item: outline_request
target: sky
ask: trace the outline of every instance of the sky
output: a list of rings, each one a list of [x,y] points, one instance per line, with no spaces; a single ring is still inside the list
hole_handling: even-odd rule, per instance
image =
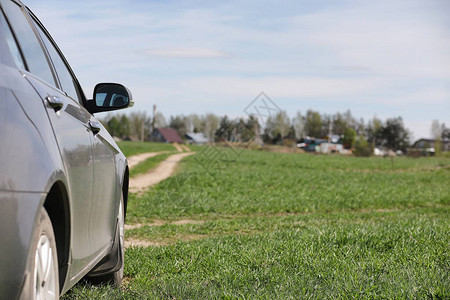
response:
[[[431,122],[436,119],[450,127],[450,0],[382,0],[374,1],[352,0],[237,1],[173,0],[164,1],[124,0],[83,0],[71,1],[49,0],[24,0],[25,4],[34,12],[50,33],[65,55],[81,84],[87,97],[91,98],[95,84],[101,82],[120,82],[132,90],[135,106],[128,110],[151,112],[154,104],[165,116],[212,113],[231,117],[246,116],[245,109],[262,92],[292,118],[299,111],[304,115],[309,108],[324,114],[332,114],[350,109],[353,116],[367,121],[375,116],[382,120],[401,116],[413,139],[431,136]]]

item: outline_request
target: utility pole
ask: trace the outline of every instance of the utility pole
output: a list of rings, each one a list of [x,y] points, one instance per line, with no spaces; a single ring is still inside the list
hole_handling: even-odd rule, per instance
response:
[[[330,119],[329,124],[328,140],[328,154],[332,153],[331,152],[331,130],[332,126],[331,121]]]
[[[156,105],[153,105],[153,111],[152,126],[152,131],[156,130],[155,129],[156,112]]]

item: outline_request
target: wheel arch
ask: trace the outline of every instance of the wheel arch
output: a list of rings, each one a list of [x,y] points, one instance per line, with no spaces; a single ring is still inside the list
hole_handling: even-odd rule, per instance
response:
[[[124,172],[123,179],[122,189],[124,204],[124,210],[125,218],[126,220],[127,209],[128,199],[129,181],[129,170],[128,165],[127,165]]]
[[[55,236],[58,259],[60,292],[64,285],[67,274],[68,268],[70,249],[70,209],[68,192],[63,182],[58,181],[53,184],[48,193],[43,206],[50,218]]]

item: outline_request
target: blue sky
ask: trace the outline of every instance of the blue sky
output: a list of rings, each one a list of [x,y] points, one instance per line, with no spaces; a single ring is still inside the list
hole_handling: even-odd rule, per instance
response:
[[[231,117],[244,116],[244,109],[262,91],[293,118],[298,110],[304,113],[309,109],[329,114],[350,110],[355,117],[367,120],[375,116],[382,119],[401,116],[415,138],[430,136],[431,121],[435,119],[450,125],[450,1],[444,0],[334,1],[301,0],[293,1],[162,1],[116,0],[84,1],[33,0],[25,2],[47,28],[66,56],[89,98],[97,82],[121,82],[132,91],[136,104],[134,109],[151,111],[153,104],[167,117],[171,115],[210,112]]]

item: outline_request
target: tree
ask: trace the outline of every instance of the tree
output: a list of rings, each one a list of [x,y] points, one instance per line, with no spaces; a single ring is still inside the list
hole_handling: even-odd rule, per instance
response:
[[[435,119],[435,120],[432,121],[431,128],[431,134],[432,138],[437,139],[441,137],[442,135],[442,133],[445,128],[445,124],[443,124],[441,125],[439,121]]]
[[[343,139],[343,144],[346,149],[351,149],[355,140],[356,136],[356,131],[349,127],[345,131]]]
[[[305,131],[308,136],[315,137],[321,137],[322,135],[322,121],[321,117],[319,113],[311,110],[308,110],[306,115],[305,130]]]
[[[367,140],[362,136],[357,136],[355,140],[354,145],[353,154],[356,156],[362,156],[367,157],[372,155],[373,153],[373,145],[367,142]]]
[[[186,127],[189,133],[190,132],[198,133],[200,132],[204,132],[204,127],[205,125],[201,117],[200,117],[196,114],[191,114],[186,117]]]
[[[261,126],[259,123],[258,118],[252,115],[250,115],[246,123],[246,130],[243,136],[244,141],[246,141],[260,139],[260,136]]]
[[[446,137],[447,131],[446,133],[445,123],[439,124],[441,123],[437,120],[433,120],[431,126],[431,132],[432,136],[435,140],[435,147],[434,145],[435,151],[435,155],[438,156],[441,154],[442,150],[442,139],[446,139]]]
[[[165,118],[163,114],[161,112],[157,112],[155,116],[154,125],[155,123],[155,128],[152,129],[154,130],[156,128],[162,128],[167,127],[167,123]]]
[[[348,109],[344,114],[345,124],[346,122],[346,127],[356,128],[356,121],[353,117],[350,110]]]
[[[171,116],[169,122],[169,127],[170,127],[176,130],[180,137],[184,137],[186,134],[188,130],[187,131],[186,121],[184,116],[174,116],[176,117]]]
[[[295,132],[295,136],[298,140],[304,137],[305,135],[305,118],[306,117],[302,116],[300,112],[297,112],[297,113],[292,122],[294,131]]]
[[[445,125],[445,123],[442,124],[443,129],[442,131],[441,138],[444,140],[449,140],[450,138],[450,128],[447,128]]]
[[[229,120],[227,116],[226,115],[220,119],[220,122],[219,127],[216,132],[215,134],[218,138],[219,140],[230,141],[232,137],[234,126],[233,122]]]
[[[379,145],[381,144],[376,141],[380,140],[381,142],[381,133],[383,125],[381,120],[379,120],[375,115],[372,120],[369,121],[367,126],[366,128],[366,132],[367,140],[372,143],[374,147]]]
[[[405,151],[409,144],[409,134],[408,130],[404,128],[403,122],[401,117],[396,118],[391,118],[386,120],[385,124],[382,128],[381,133],[381,145],[386,147],[392,150],[400,150]]]
[[[118,136],[120,129],[120,124],[116,117],[114,116],[107,121],[106,125],[109,132],[112,136],[119,137],[119,134]]]
[[[150,134],[152,129],[151,127],[152,123],[150,118],[145,111],[137,111],[139,112],[134,112],[130,113],[129,117],[129,121],[130,135],[142,141],[146,140]]]
[[[130,134],[130,130],[128,117],[124,114],[116,114],[112,116],[110,115],[109,115],[101,121],[108,131],[112,136],[122,138],[127,136]]]
[[[273,136],[280,135],[282,139],[283,138],[286,137],[289,132],[290,128],[290,120],[286,112],[287,111],[279,111],[275,116],[274,121],[273,119],[274,124],[273,131],[272,129],[272,134]]]
[[[331,134],[332,134],[332,127],[331,129],[332,123],[332,119],[331,115],[324,114],[321,116],[322,122],[322,128],[320,136],[316,136],[319,137],[325,137]]]
[[[213,142],[215,137],[215,133],[216,131],[219,127],[219,118],[213,114],[211,112],[204,117],[205,129],[204,133],[211,143],[212,142]]]
[[[347,129],[347,124],[343,116],[342,116],[339,112],[332,116],[332,123],[333,133],[341,136],[342,135],[344,134],[346,129]]]
[[[123,114],[120,119],[120,124],[121,128],[120,137],[126,137],[130,135],[130,126],[128,117],[124,114]]]
[[[359,123],[358,121],[355,125],[355,130],[357,134],[357,135],[362,136],[364,136],[365,130],[365,123],[363,118],[360,118]]]

